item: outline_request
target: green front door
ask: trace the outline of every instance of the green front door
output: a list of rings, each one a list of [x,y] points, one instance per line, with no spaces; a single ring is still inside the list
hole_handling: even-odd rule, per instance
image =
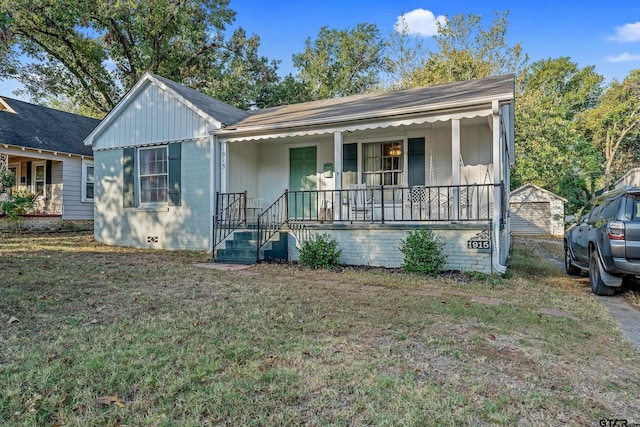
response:
[[[317,151],[316,147],[306,147],[304,148],[294,148],[290,149],[290,182],[289,209],[289,217],[297,219],[317,219],[316,193],[298,193],[298,191],[313,190],[317,190]]]

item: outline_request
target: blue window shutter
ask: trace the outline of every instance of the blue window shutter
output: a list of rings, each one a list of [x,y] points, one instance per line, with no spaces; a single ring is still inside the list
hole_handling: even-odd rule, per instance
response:
[[[135,207],[135,196],[134,192],[135,186],[135,147],[123,148],[123,208]]]
[[[33,162],[29,161],[26,164],[26,184],[27,186],[31,186],[32,184],[32,163]]]
[[[181,202],[181,143],[172,143],[168,145],[168,201],[170,206],[180,206]]]
[[[418,185],[425,185],[425,138],[408,138],[408,184],[410,187]],[[433,185],[433,182],[428,184]]]

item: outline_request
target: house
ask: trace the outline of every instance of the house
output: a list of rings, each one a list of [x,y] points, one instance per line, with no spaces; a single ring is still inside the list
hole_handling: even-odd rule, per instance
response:
[[[33,219],[33,227],[56,228],[62,224],[91,229],[94,209],[93,198],[93,154],[91,148],[83,144],[83,139],[98,125],[99,120],[44,107],[5,97],[0,97],[0,170],[11,170],[16,176],[16,190],[24,190],[36,198]]]
[[[109,244],[158,248],[212,250],[216,259],[231,262],[254,262],[258,258],[281,257],[296,261],[300,244],[316,232],[334,235],[342,251],[340,262],[347,264],[398,267],[403,262],[398,247],[409,230],[427,226],[446,241],[447,269],[503,273],[509,246],[508,195],[509,171],[513,161],[514,76],[501,76],[443,85],[317,101],[246,112],[156,75],[146,73],[84,141],[94,149],[96,189],[95,239]]]
[[[567,200],[547,190],[531,184],[526,184],[511,192],[510,199],[511,223],[511,233],[514,235],[536,235],[548,234],[561,237],[564,233],[564,206]]]
[[[629,170],[625,175],[615,182],[614,188],[617,189],[629,186],[632,187],[640,187],[640,168],[634,168]]]

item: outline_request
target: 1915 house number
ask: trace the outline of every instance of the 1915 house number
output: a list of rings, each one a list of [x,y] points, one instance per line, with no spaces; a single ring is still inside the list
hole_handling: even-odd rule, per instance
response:
[[[468,249],[490,249],[490,241],[486,240],[469,240],[468,239],[467,244]]]

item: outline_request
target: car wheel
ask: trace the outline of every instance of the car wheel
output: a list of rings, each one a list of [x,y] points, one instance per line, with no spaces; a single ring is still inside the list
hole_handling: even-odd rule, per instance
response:
[[[580,275],[581,271],[581,269],[573,265],[571,262],[572,261],[570,251],[568,247],[569,246],[565,246],[565,270],[568,275],[571,275],[575,276]]]
[[[610,287],[606,286],[602,280],[600,272],[600,263],[599,258],[597,255],[597,250],[593,249],[590,256],[589,268],[589,272],[591,288],[593,293],[600,296],[610,296],[614,294],[615,288]]]

